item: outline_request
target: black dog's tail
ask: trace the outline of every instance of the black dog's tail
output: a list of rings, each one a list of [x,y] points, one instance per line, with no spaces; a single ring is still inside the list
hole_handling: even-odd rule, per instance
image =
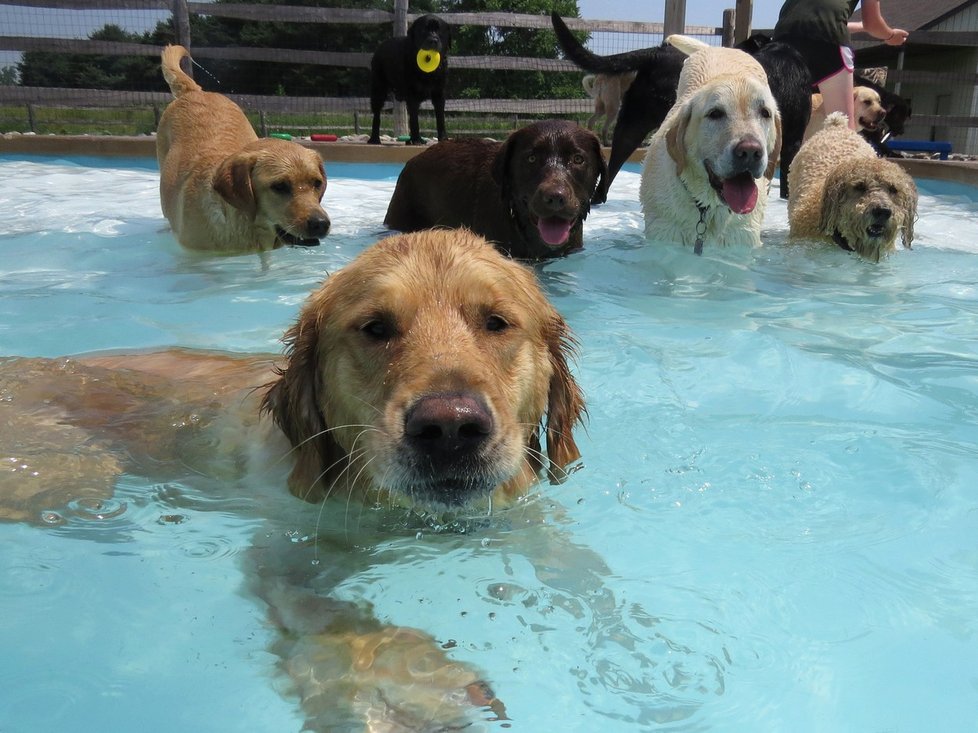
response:
[[[656,48],[638,50],[606,56],[600,56],[593,53],[583,46],[573,34],[562,19],[556,12],[551,12],[551,18],[552,24],[559,44],[568,59],[586,71],[597,73],[618,74],[636,70],[640,68],[657,57],[660,49]]]

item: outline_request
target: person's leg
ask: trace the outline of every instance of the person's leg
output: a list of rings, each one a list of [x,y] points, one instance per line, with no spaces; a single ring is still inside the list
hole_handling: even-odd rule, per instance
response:
[[[855,131],[855,121],[853,91],[853,58],[851,49],[841,46],[842,60],[842,68],[834,74],[820,80],[817,85],[823,100],[823,108],[826,115],[836,112],[846,112],[849,122],[849,127]]]

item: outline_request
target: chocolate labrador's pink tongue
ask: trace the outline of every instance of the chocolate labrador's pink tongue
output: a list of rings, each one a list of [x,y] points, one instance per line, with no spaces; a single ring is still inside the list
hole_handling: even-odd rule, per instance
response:
[[[758,189],[752,176],[748,173],[743,173],[734,177],[724,180],[721,194],[724,201],[732,212],[739,214],[748,214],[755,208],[758,196]]]
[[[545,243],[554,246],[564,244],[568,238],[573,221],[557,217],[547,217],[538,219],[538,230],[541,237]]]

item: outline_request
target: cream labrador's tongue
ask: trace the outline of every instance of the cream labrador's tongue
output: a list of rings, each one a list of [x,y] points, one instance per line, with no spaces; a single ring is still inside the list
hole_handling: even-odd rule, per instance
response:
[[[547,217],[545,218],[540,218],[537,225],[540,236],[548,245],[555,246],[563,244],[568,240],[573,221],[557,217]]]
[[[756,206],[758,195],[758,190],[754,180],[749,173],[744,173],[723,181],[721,196],[732,212],[739,214],[749,214]]]

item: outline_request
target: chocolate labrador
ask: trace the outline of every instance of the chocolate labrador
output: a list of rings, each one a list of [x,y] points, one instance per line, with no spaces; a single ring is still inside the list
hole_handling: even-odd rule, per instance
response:
[[[536,260],[561,256],[583,247],[583,224],[592,203],[603,203],[607,194],[607,168],[597,136],[573,122],[561,120],[538,121],[512,133],[504,142],[479,139],[463,139],[440,142],[407,161],[398,179],[385,219],[386,226],[399,231],[414,231],[435,227],[467,227],[494,243],[498,249],[516,258]]]
[[[373,116],[372,131],[368,143],[380,144],[380,117],[382,109],[391,93],[397,100],[406,102],[408,112],[410,136],[409,144],[423,144],[418,119],[420,104],[427,99],[431,100],[435,113],[438,140],[444,140],[446,136],[444,113],[445,107],[444,88],[451,35],[449,25],[437,16],[428,14],[419,17],[411,25],[406,36],[386,40],[376,49],[371,62],[371,108]]]

